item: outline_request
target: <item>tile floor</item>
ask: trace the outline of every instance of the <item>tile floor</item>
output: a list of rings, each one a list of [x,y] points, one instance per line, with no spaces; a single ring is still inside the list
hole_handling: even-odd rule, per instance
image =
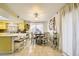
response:
[[[12,54],[9,55],[12,56],[61,56],[62,54],[62,53],[56,50],[55,50],[48,46],[35,45],[34,43],[34,45],[30,43],[32,42],[30,41],[28,41],[28,42],[24,48],[23,50],[16,52]]]

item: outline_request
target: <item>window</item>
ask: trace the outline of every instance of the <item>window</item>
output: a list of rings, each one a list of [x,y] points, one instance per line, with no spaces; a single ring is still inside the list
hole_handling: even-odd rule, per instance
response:
[[[41,23],[32,23],[30,24],[31,28],[30,26],[30,31],[34,33],[43,33],[43,24]]]

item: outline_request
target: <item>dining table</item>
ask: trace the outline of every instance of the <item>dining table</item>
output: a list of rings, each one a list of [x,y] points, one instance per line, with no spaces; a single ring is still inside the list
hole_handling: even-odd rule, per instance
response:
[[[36,44],[37,44],[41,45],[42,44],[42,40],[44,36],[44,34],[34,34],[35,36]]]

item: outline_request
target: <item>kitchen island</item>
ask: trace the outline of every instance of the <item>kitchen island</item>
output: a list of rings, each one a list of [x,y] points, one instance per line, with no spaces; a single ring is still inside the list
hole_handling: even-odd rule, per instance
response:
[[[26,33],[0,33],[0,54],[2,54],[13,53],[15,49],[14,50],[15,46],[14,48],[14,43],[15,37],[22,36],[26,35],[24,34]]]

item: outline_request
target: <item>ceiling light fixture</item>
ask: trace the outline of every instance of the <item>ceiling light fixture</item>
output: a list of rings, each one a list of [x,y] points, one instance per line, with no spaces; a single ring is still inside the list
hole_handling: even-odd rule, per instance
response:
[[[35,20],[38,20],[38,13],[34,13]]]
[[[16,17],[19,18],[19,16]]]
[[[38,17],[38,13],[34,13],[36,19]]]

